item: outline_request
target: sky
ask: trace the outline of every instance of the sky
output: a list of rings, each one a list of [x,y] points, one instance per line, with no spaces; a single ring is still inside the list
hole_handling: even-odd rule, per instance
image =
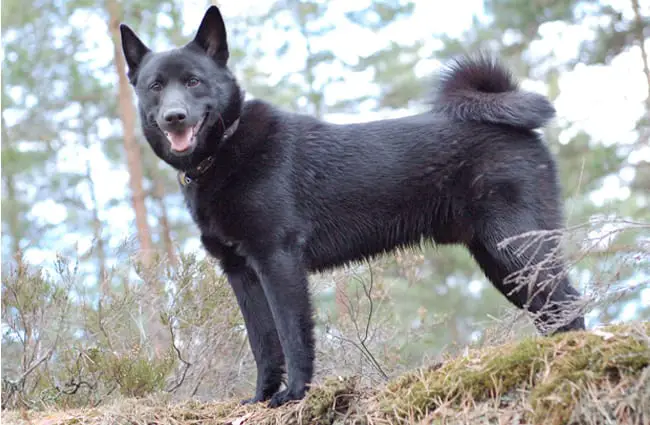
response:
[[[568,141],[575,132],[582,130],[593,136],[597,141],[608,145],[630,143],[635,139],[634,127],[643,112],[643,102],[648,90],[641,69],[640,49],[636,48],[622,54],[607,66],[592,66],[578,65],[573,71],[565,73],[560,80],[561,93],[555,102],[559,122],[572,122],[573,126],[561,135],[560,141]],[[413,19],[392,26],[380,34],[335,20],[336,28],[322,41],[338,56],[348,62],[355,62],[357,57],[372,52],[392,40],[402,41],[431,40],[423,49],[431,51],[437,47],[433,33],[445,33],[450,36],[458,36],[471,25],[473,16],[482,16],[482,0],[460,0],[453,2],[438,0],[415,0],[416,6]],[[118,169],[104,158],[100,146],[96,145],[88,150],[73,146],[60,150],[58,166],[62,169],[80,169],[88,161],[92,162],[93,176],[97,186],[100,204],[106,204],[113,197],[121,197],[128,186],[128,175],[125,166]],[[543,38],[532,45],[530,50],[534,55],[552,51],[559,64],[574,57],[581,41],[591,36],[589,21],[585,27],[569,27],[562,23],[547,23],[540,28]],[[112,47],[106,33],[98,30],[107,25],[97,17],[73,15],[70,23],[88,28],[89,41],[97,46],[96,51],[105,54],[96,58],[97,63],[106,63],[112,53]],[[120,239],[132,236],[134,216],[129,205],[103,212],[112,236]],[[592,195],[593,202],[600,206],[605,205],[608,199],[630,196],[622,182],[633,177],[629,170],[623,170],[621,175],[608,178],[602,189]],[[223,0],[218,3],[228,26],[228,18],[240,14],[257,14],[269,0]],[[326,116],[326,120],[339,123],[368,121],[390,116],[401,116],[414,113],[415,109],[375,112],[366,109],[357,114],[331,114]],[[328,91],[329,100],[356,95],[354,91],[366,93],[374,89],[363,74],[351,77]],[[277,62],[270,54],[262,65],[280,75],[301,69],[303,62],[302,50],[298,46],[291,49],[289,57]],[[186,2],[184,32],[189,35],[194,33],[205,11],[205,1],[191,0]],[[49,217],[52,222],[65,221],[66,210],[51,201],[44,201],[34,205],[32,216]],[[27,261],[37,264],[52,264],[55,257],[54,249],[32,249],[25,253]],[[361,9],[369,5],[370,0],[332,0],[330,13],[334,16],[347,9]],[[78,243],[80,252],[87,250],[92,241],[70,233],[57,242],[66,245]],[[416,70],[419,77],[425,78],[442,65],[436,60],[421,61]],[[522,87],[546,94],[544,84],[533,81],[523,81]],[[265,41],[270,49],[276,49],[283,41],[269,36]],[[202,252],[197,238],[182,248]],[[631,160],[650,159],[650,146]],[[650,14],[650,0],[642,0],[641,4],[645,14]],[[163,18],[159,25],[173,25],[177,23]],[[182,209],[172,209],[169,214],[188,214]],[[643,296],[645,303],[650,303],[650,291]],[[138,32],[137,23],[128,23]],[[113,130],[107,122],[105,132]],[[167,173],[174,170],[162,167]]]

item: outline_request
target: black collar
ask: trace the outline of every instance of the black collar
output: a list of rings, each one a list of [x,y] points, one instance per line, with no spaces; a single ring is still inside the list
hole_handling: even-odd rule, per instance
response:
[[[199,163],[199,165],[193,169],[182,171],[178,173],[178,179],[181,186],[186,186],[203,175],[214,164],[215,160],[214,156],[210,155]],[[238,117],[229,128],[225,130],[221,138],[222,143],[231,137],[235,133],[238,128],[240,120]]]

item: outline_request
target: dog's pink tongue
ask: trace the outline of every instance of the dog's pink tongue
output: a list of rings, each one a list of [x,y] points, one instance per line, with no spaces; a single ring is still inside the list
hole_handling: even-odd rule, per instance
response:
[[[171,148],[176,151],[185,151],[191,147],[192,129],[189,127],[181,132],[172,132],[166,133],[166,135],[171,144]]]

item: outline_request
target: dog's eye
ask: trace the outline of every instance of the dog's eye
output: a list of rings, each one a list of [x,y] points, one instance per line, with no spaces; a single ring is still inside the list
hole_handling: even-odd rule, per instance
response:
[[[200,83],[200,82],[197,78],[193,77],[189,79],[188,80],[186,84],[189,87],[195,87],[199,85]]]
[[[149,89],[153,91],[157,92],[161,90],[162,90],[162,85],[158,82],[154,82],[150,84]]]

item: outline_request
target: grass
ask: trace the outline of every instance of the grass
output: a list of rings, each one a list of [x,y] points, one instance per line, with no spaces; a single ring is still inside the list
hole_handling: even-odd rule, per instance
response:
[[[303,401],[268,410],[263,405],[241,406],[235,401],[206,403],[191,401],[179,404],[170,404],[153,398],[128,399],[98,408],[44,413],[26,412],[3,412],[2,422],[8,424],[63,425],[146,424],[175,425],[202,424],[210,425],[333,424],[543,424],[604,424],[641,425],[650,424],[650,322],[606,327],[595,331],[564,334],[548,338],[536,337],[499,346],[467,351],[463,356],[414,371],[392,380],[383,387],[370,390],[359,388],[354,377],[330,379],[311,390]]]

